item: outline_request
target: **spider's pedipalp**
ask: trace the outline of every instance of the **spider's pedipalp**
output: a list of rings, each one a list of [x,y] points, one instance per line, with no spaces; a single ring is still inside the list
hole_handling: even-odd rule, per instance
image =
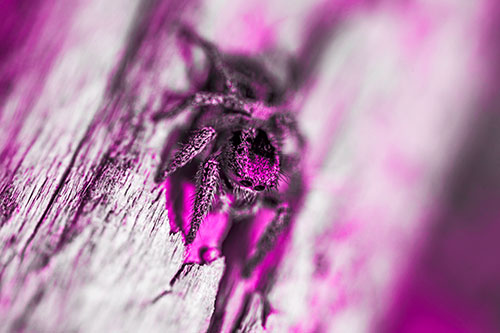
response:
[[[242,274],[243,277],[249,277],[257,265],[264,259],[268,252],[274,248],[278,236],[290,225],[291,213],[290,208],[285,204],[281,204],[278,208],[275,216],[271,222],[267,227],[259,239],[257,245],[255,252],[246,262],[243,269]]]
[[[206,148],[208,144],[214,140],[216,136],[216,131],[211,127],[205,127],[198,131],[192,136],[190,138],[186,144],[182,146],[180,150],[174,155],[174,157],[168,166],[164,174],[164,178],[189,162]]]
[[[198,229],[211,208],[220,180],[220,174],[219,163],[213,155],[203,163],[199,171],[198,176],[196,190],[196,194],[191,221],[189,233],[186,235],[185,243],[189,244],[193,242],[196,236]]]

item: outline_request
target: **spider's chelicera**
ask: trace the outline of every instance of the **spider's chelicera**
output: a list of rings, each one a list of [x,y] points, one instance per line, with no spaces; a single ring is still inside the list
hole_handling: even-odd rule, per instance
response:
[[[270,74],[265,71],[264,67],[250,61],[239,60],[234,62],[223,57],[215,46],[185,27],[181,33],[190,42],[200,46],[206,54],[212,65],[211,69],[217,79],[208,84],[206,91],[200,91],[189,97],[172,110],[159,112],[154,116],[155,120],[172,117],[187,109],[199,110],[190,127],[195,129],[192,134],[173,156],[160,178],[165,178],[198,157],[202,157],[196,178],[196,192],[189,232],[185,238],[186,245],[192,243],[201,224],[211,209],[216,196],[227,196],[231,202],[231,214],[246,214],[261,205],[272,206],[275,210],[275,216],[259,239],[256,250],[245,265],[244,274],[248,275],[274,245],[275,239],[290,224],[291,210],[288,200],[290,194],[279,190],[282,175],[300,172],[298,165],[304,144],[304,140],[297,127],[294,115],[284,108],[284,93],[278,89]],[[283,149],[286,142],[292,140],[293,152],[285,153]]]

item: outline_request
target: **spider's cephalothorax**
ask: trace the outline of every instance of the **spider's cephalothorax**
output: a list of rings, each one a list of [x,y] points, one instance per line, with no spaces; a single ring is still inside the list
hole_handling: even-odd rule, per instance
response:
[[[276,214],[258,242],[256,252],[249,258],[245,269],[248,275],[252,268],[262,260],[267,252],[272,248],[277,235],[289,225],[291,212],[285,195],[279,191],[280,175],[297,171],[297,162],[302,153],[303,139],[296,125],[295,115],[276,104],[283,103],[284,90],[277,87],[276,82],[257,62],[248,60],[231,63],[230,58],[224,59],[215,46],[201,38],[189,29],[182,29],[182,33],[189,41],[198,45],[205,51],[212,65],[211,69],[216,75],[207,82],[206,90],[195,93],[174,109],[156,114],[153,118],[158,119],[174,116],[189,108],[199,110],[191,125],[196,130],[169,161],[162,178],[166,177],[199,156],[205,156],[199,167],[196,179],[196,193],[190,227],[185,239],[186,244],[193,243],[199,227],[211,209],[215,196],[223,193],[232,195],[234,199],[231,209],[234,214],[245,211],[261,203],[266,203],[275,209]],[[282,148],[285,141],[293,138],[298,144],[295,152],[285,154]]]
[[[271,142],[268,136],[264,130],[250,127],[243,129],[234,131],[229,141],[224,150],[224,162],[229,166],[228,175],[232,182],[252,190],[260,192],[266,189],[272,189],[276,188],[280,171],[279,158],[277,150]]]

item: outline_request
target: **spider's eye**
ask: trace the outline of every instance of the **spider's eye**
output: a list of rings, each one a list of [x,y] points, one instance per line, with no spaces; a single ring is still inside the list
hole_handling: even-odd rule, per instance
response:
[[[254,187],[254,190],[259,191],[261,191],[265,189],[266,188],[262,185],[258,185]]]
[[[248,180],[243,180],[239,183],[242,185],[246,187],[250,187],[252,186],[252,182]]]

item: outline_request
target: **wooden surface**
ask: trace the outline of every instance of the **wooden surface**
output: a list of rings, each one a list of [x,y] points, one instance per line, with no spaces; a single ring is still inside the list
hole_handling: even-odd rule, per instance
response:
[[[309,182],[306,198],[272,288],[264,293],[250,291],[248,283],[235,281],[220,330],[262,331],[264,307],[272,306],[265,328],[273,332],[365,332],[373,329],[391,307],[395,289],[426,234],[428,218],[443,186],[443,178],[462,142],[477,84],[471,60],[479,56],[462,41],[480,36],[475,21],[480,7],[458,5],[450,1],[439,4],[412,2],[409,10],[387,4],[371,5],[342,3],[216,1],[211,3],[175,1],[92,0],[69,4],[56,0],[32,5],[30,11],[19,12],[19,40],[4,57],[0,69],[3,74],[0,119],[0,331],[55,332],[202,332],[208,330],[225,264],[224,256],[207,265],[183,265],[185,254],[182,235],[170,232],[165,197],[154,181],[163,145],[175,122],[152,123],[150,116],[161,106],[162,92],[190,90],[189,79],[173,33],[176,20],[191,22],[206,37],[216,42],[224,51],[253,53],[265,49],[307,60],[307,32],[315,18],[330,30],[314,68],[304,63],[312,81],[298,95],[300,124],[308,139],[308,153],[304,158]],[[243,297],[248,294],[246,310],[242,312]]]

